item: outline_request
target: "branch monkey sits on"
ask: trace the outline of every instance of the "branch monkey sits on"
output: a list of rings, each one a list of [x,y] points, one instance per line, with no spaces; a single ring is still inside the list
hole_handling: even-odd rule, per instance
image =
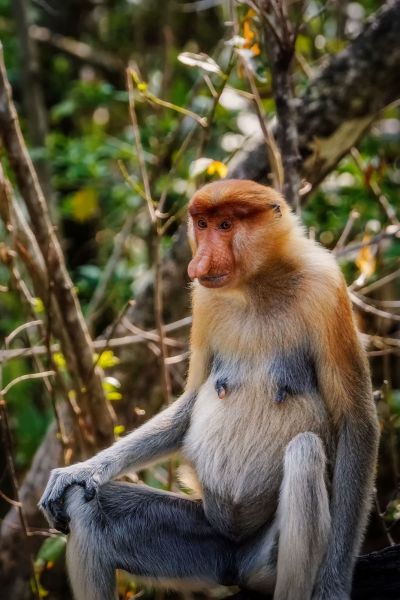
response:
[[[272,594],[275,600],[349,600],[353,568],[366,524],[374,478],[378,439],[378,428],[366,358],[359,342],[343,277],[331,254],[307,237],[282,197],[271,189],[245,180],[224,180],[206,185],[196,193],[189,205],[189,234],[194,256],[187,269],[193,283],[193,320],[190,364],[186,390],[177,401],[107,450],[82,463],[53,471],[40,503],[53,527],[70,532],[67,547],[68,570],[76,600],[111,600],[115,598],[115,568],[124,569],[136,575],[165,581],[184,580],[209,584],[238,584],[246,588]],[[138,485],[110,481],[130,469],[139,469],[178,450],[192,468],[203,494],[200,501]]]

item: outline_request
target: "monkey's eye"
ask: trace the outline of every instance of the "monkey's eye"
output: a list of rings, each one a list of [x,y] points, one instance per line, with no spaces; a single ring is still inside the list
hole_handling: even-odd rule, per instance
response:
[[[232,225],[232,223],[228,220],[226,220],[222,222],[218,225],[218,228],[226,231],[231,229]]]
[[[197,226],[201,229],[203,229],[207,228],[207,223],[205,219],[199,219],[197,222]]]

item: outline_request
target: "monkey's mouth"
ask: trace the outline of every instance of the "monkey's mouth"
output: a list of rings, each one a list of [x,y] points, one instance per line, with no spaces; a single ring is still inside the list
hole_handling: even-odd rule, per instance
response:
[[[215,288],[222,287],[227,284],[230,278],[230,273],[225,273],[218,275],[209,275],[201,277],[199,279],[200,284],[208,288]]]

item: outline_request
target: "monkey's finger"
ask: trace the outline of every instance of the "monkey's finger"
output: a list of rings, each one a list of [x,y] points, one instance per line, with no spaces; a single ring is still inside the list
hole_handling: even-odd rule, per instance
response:
[[[90,482],[85,482],[83,486],[84,488],[84,497],[87,502],[93,500],[97,492],[98,487],[96,483]]]
[[[51,500],[46,502],[43,508],[49,521],[53,527],[62,531],[66,528],[69,521],[69,517],[66,513],[63,500],[56,499],[58,500]]]
[[[66,535],[70,533],[69,522],[69,520],[59,520],[54,523],[53,527],[62,533]]]

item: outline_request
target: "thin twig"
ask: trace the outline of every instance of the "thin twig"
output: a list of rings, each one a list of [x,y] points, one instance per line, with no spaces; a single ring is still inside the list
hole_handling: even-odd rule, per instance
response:
[[[207,124],[205,128],[203,129],[199,145],[197,151],[197,156],[198,158],[202,156],[205,149],[209,140],[212,125],[214,120],[215,114],[219,101],[224,90],[226,86],[235,63],[234,56],[235,58],[234,49],[232,49],[228,59],[228,65],[222,79],[222,83],[219,87],[218,91],[213,97],[211,106],[206,120]]]
[[[25,374],[18,377],[9,382],[0,392],[0,396],[5,396],[10,390],[14,386],[23,381],[38,379],[49,377],[55,375],[55,371],[50,370],[45,372],[37,373]]]
[[[387,319],[398,322],[400,322],[400,315],[393,314],[375,307],[370,304],[366,302],[356,294],[350,291],[350,295],[352,302],[360,308],[367,313],[373,314],[382,318]]]
[[[137,335],[130,335],[113,338],[106,340],[99,339],[94,341],[94,349],[102,351],[106,348],[120,348],[144,342],[147,338],[142,334]],[[47,347],[42,345],[29,348],[25,348],[9,350],[4,351],[0,350],[0,361],[8,361],[25,357],[42,356],[47,354]],[[191,317],[186,317],[164,326],[164,333],[172,332],[191,325]],[[60,351],[60,344],[51,344],[51,352],[55,353]],[[156,330],[152,330],[147,334],[155,334],[157,343],[159,339]],[[168,344],[168,340],[165,342]]]
[[[11,343],[21,332],[25,332],[28,328],[40,326],[44,325],[42,320],[35,320],[23,324],[19,326],[15,329],[7,336],[6,337],[4,341],[6,347],[8,347]]]
[[[143,339],[143,341],[150,340],[150,341],[159,342],[159,336],[155,333],[150,332],[146,331],[134,324],[125,317],[121,322],[122,324],[127,330],[132,332],[133,334],[141,336]],[[168,337],[164,337],[165,342],[168,346],[175,347],[182,347],[182,342]],[[166,326],[164,326],[164,331],[166,331]]]
[[[136,146],[138,163],[145,192],[145,196],[150,217],[152,223],[155,223],[156,218],[153,200],[151,194],[149,179],[145,162],[139,127],[136,113],[133,86],[131,74],[131,69],[127,69],[126,76],[129,100],[129,109],[131,122]]]
[[[360,214],[356,209],[351,210],[348,218],[344,228],[336,245],[334,249],[336,251],[340,249],[345,245],[355,222],[360,216]]]
[[[365,242],[360,242],[352,243],[348,245],[333,251],[336,257],[341,257],[358,251],[364,248],[378,244],[385,239],[388,239],[396,237],[400,237],[400,226],[390,225],[381,232],[369,240]]]
[[[179,105],[177,105],[159,98],[149,91],[147,84],[145,82],[141,81],[136,70],[132,66],[128,71],[128,72],[138,89],[140,94],[148,101],[153,104],[172,110],[192,119],[198,123],[201,127],[207,128],[207,120],[190,110]]]
[[[159,222],[151,194],[150,182],[145,163],[143,150],[135,107],[134,95],[132,79],[137,75],[135,70],[131,68],[127,70],[127,83],[129,99],[129,107],[137,154],[142,180],[146,196],[147,204],[149,215],[154,230],[153,255],[155,272],[154,279],[154,306],[155,320],[159,337],[160,356],[162,385],[165,402],[169,405],[171,386],[168,368],[165,361],[168,356],[164,339],[162,283],[161,270],[161,252],[162,226]]]
[[[363,287],[359,290],[364,294],[368,294],[371,292],[384,286],[388,283],[396,279],[400,276],[400,268],[393,272],[380,278],[374,282]]]
[[[113,54],[105,52],[97,48],[93,48],[89,45],[85,43],[69,37],[56,33],[45,27],[36,25],[31,25],[29,29],[29,33],[32,38],[41,43],[46,43],[53,47],[58,49],[86,63],[98,66],[112,73],[119,72],[123,73],[124,67],[124,63]]]
[[[282,161],[282,157],[271,128],[265,116],[259,93],[252,73],[248,67],[244,59],[240,57],[253,97],[254,104],[263,136],[266,145],[269,165],[271,170],[272,184],[275,189],[279,191],[282,191],[284,180],[284,171]]]

